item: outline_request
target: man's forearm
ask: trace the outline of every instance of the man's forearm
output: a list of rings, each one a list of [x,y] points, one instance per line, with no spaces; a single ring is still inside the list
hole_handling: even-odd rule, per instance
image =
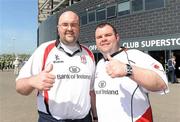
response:
[[[16,91],[21,94],[24,95],[29,95],[34,89],[30,84],[30,82],[31,78],[23,78],[16,81]]]
[[[131,79],[137,82],[137,84],[138,84],[151,91],[157,91],[162,90],[167,88],[166,84],[165,83],[161,77],[155,72],[151,70],[140,68],[141,67],[132,66],[133,68],[133,72],[132,76],[130,76]]]

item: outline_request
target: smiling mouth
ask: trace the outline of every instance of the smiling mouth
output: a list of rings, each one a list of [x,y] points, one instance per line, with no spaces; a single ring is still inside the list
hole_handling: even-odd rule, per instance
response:
[[[66,36],[71,37],[73,37],[73,34],[66,34]]]
[[[109,43],[102,43],[101,46],[109,46],[111,44]]]

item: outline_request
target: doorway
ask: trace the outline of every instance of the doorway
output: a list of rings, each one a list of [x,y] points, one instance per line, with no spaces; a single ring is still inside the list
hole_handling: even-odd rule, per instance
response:
[[[166,72],[167,66],[167,60],[172,56],[170,55],[174,55],[176,58],[176,67],[175,65],[176,69],[175,71],[177,78],[180,78],[180,50],[164,50],[162,51],[149,51],[148,54],[150,55],[162,64]]]
[[[174,50],[173,53],[176,58],[176,67],[175,65],[176,69],[175,71],[177,78],[180,78],[180,50]]]

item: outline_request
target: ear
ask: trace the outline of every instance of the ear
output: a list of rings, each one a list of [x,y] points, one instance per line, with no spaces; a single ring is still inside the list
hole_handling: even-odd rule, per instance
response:
[[[119,40],[120,40],[120,37],[118,33],[116,35],[116,39]]]

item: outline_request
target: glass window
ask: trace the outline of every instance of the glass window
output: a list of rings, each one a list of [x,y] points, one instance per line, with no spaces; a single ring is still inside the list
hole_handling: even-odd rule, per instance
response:
[[[87,24],[87,14],[83,14],[81,17],[81,25],[83,25]]]
[[[88,22],[94,22],[95,20],[95,11],[91,12],[89,12],[88,15]]]
[[[97,10],[96,13],[96,20],[99,21],[107,19],[106,18],[106,13],[105,9],[100,9],[102,10]]]
[[[164,0],[145,0],[145,9],[148,10],[158,8],[164,7]]]
[[[119,16],[127,14],[130,14],[130,2],[129,1],[127,2],[119,3],[118,6],[118,14]]]
[[[133,0],[132,3],[132,11],[135,12],[143,10],[143,0]]]
[[[115,5],[113,6],[107,7],[107,18],[111,18],[116,16],[116,6]]]

